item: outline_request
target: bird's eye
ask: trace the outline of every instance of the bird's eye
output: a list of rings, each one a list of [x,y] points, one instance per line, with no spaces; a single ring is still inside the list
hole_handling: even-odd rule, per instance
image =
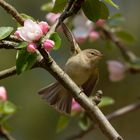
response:
[[[91,55],[94,55],[93,51],[92,53],[91,51]]]

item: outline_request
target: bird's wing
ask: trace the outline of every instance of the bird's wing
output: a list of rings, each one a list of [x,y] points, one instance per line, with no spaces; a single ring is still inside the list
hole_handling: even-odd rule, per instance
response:
[[[98,69],[95,69],[94,73],[90,76],[90,77],[82,86],[82,88],[84,92],[87,96],[90,96],[95,89],[99,80],[99,73]]]
[[[63,31],[71,45],[71,50],[73,54],[74,55],[79,54],[77,53],[81,52],[81,50],[79,46],[76,41],[74,36],[70,30],[66,25],[65,23],[61,23],[61,24]]]

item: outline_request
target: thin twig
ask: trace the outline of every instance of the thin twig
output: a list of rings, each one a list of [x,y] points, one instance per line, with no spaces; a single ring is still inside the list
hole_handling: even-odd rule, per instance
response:
[[[116,118],[121,117],[129,113],[137,110],[140,109],[140,102],[135,102],[137,103],[133,103],[124,107],[121,108],[107,115],[106,116],[108,120],[111,120]],[[94,130],[96,127],[97,126],[93,125],[91,126],[85,131],[83,130],[79,132],[79,133],[69,137],[70,138],[65,139],[68,140],[74,140],[79,138],[79,139],[86,135],[90,132]]]
[[[19,44],[17,43],[12,41],[6,40],[1,40],[0,43],[0,49],[17,49],[15,47]]]
[[[16,75],[16,66],[15,66],[13,67],[12,67],[8,69],[1,71],[0,72],[0,80],[1,80],[8,77],[15,75]]]
[[[126,114],[136,110],[139,109],[140,109],[140,101],[135,103],[134,103],[127,106],[121,108],[107,115],[106,114],[107,119],[112,120],[110,119],[114,119]]]
[[[24,20],[14,7],[9,4],[5,1],[4,0],[0,0],[0,6],[4,8],[7,12],[8,13],[13,16],[16,20],[17,22],[18,20],[18,24],[19,22],[22,26],[24,24]]]
[[[120,50],[122,54],[126,60],[127,61],[133,62],[133,61],[137,59],[137,58],[133,52],[132,52],[128,49],[127,48],[120,40],[117,36],[110,31],[104,28],[101,28],[101,31],[107,39],[111,40]]]
[[[4,128],[0,126],[0,138],[3,138],[7,140],[15,140],[9,133],[9,132],[4,129]]]

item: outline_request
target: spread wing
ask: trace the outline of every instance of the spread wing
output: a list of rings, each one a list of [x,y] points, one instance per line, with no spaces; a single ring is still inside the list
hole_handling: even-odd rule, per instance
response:
[[[90,96],[95,89],[99,80],[99,73],[98,69],[94,69],[96,70],[94,72],[91,76],[82,86],[84,93],[88,96]]]

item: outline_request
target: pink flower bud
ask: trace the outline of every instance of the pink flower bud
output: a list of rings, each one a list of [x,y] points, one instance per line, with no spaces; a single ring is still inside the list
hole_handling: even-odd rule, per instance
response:
[[[53,49],[54,45],[55,44],[53,40],[47,39],[46,39],[43,44],[44,49],[48,51],[51,51]]]
[[[47,22],[42,21],[38,23],[40,24],[39,25],[43,33],[43,34],[47,33],[50,27],[49,26]]]
[[[72,102],[72,111],[74,111],[78,112],[82,110],[81,106],[74,100],[76,99],[73,99]]]
[[[89,34],[89,38],[91,41],[95,41],[100,38],[99,33],[95,31],[93,31]]]
[[[7,99],[7,92],[5,88],[6,87],[0,86],[0,100],[2,101],[6,101]]]
[[[16,36],[19,38],[20,38],[20,32],[18,30],[13,34]]]
[[[105,22],[105,20],[103,19],[99,19],[96,23],[97,26],[104,26]]]
[[[53,25],[56,20],[61,14],[60,13],[54,14],[56,13],[48,13],[46,16],[47,21],[52,25],[52,23]]]
[[[109,77],[111,81],[117,81],[122,80],[125,76],[126,68],[122,63],[118,61],[112,60],[113,61],[109,61],[107,62],[109,73]]]
[[[35,43],[29,43],[27,47],[27,51],[33,53],[35,52],[37,47]]]

